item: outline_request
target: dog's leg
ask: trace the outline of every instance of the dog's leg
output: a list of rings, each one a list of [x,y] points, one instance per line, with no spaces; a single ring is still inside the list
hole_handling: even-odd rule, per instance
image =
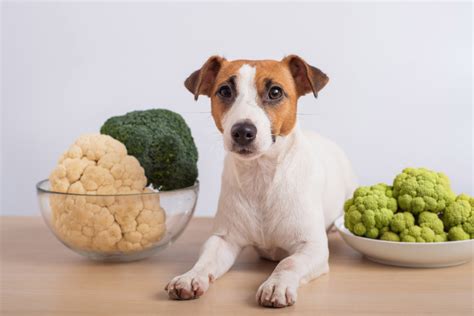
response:
[[[182,275],[175,277],[166,285],[165,289],[168,293],[169,297],[173,299],[184,300],[197,298],[204,294],[209,287],[209,283],[218,278],[230,269],[241,249],[241,247],[234,244],[217,235],[213,235],[207,240],[202,249],[201,254],[198,260],[191,270]]]
[[[316,243],[306,242],[299,245],[292,255],[282,260],[277,266],[269,278],[259,287],[256,297],[258,303],[263,306],[270,307],[283,307],[293,305],[296,301],[298,287],[301,283],[305,283],[329,271],[327,242],[325,246],[320,242]]]

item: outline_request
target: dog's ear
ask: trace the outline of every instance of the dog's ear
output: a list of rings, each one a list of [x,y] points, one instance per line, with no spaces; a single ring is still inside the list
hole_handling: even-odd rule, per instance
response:
[[[186,79],[184,84],[187,89],[194,95],[195,100],[197,100],[199,95],[206,95],[210,97],[212,92],[211,90],[213,86],[218,73],[225,59],[219,56],[211,56],[200,69],[195,71]]]
[[[303,59],[296,55],[291,55],[284,58],[282,62],[287,65],[293,77],[295,83],[298,96],[304,95],[310,92],[313,92],[314,96],[317,97],[319,91],[327,84],[329,80],[328,76],[319,69],[310,65],[306,63]]]

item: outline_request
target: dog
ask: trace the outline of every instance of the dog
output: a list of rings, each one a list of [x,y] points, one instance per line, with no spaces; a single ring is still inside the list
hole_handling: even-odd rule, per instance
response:
[[[321,89],[328,83],[328,76],[319,69],[308,64],[300,56],[290,55],[280,61],[268,60],[240,60],[230,61],[218,56],[211,56],[200,69],[192,73],[185,81],[185,86],[197,100],[200,95],[207,95],[211,100],[212,115],[218,130],[222,133],[226,152],[219,202],[212,235],[205,243],[198,260],[191,270],[172,279],[165,288],[170,298],[181,300],[198,298],[205,293],[211,283],[230,269],[239,253],[244,247],[253,246],[261,257],[279,262],[273,272],[257,291],[256,300],[260,305],[268,307],[285,307],[296,303],[298,286],[328,272],[328,242],[326,233],[337,217],[341,215],[344,202],[353,192],[356,186],[356,179],[349,161],[344,153],[336,144],[314,133],[301,131],[297,123],[297,102],[300,97],[311,92],[316,97]]]

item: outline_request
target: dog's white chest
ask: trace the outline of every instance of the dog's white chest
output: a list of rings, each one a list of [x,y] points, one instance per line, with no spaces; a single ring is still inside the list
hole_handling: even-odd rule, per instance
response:
[[[273,260],[278,260],[285,256],[286,252],[295,243],[301,241],[300,237],[305,236],[300,232],[306,225],[301,225],[300,221],[313,220],[304,213],[308,208],[300,208],[294,200],[301,200],[297,192],[298,188],[294,183],[294,179],[288,179],[286,166],[281,166],[269,161],[261,159],[245,166],[239,166],[239,171],[229,178],[229,188],[230,192],[225,201],[232,204],[232,217],[239,220],[233,222],[240,236],[245,236],[247,244],[254,246],[263,256]]]

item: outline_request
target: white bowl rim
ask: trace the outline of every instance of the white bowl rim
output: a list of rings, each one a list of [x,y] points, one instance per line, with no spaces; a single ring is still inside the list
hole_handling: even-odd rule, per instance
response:
[[[36,184],[36,188],[38,193],[54,194],[60,195],[71,196],[95,197],[114,197],[121,196],[119,197],[134,196],[139,196],[160,194],[173,193],[182,191],[199,190],[199,180],[196,180],[194,184],[191,186],[174,190],[165,191],[165,190],[161,191],[157,190],[156,191],[136,193],[112,194],[90,194],[72,193],[55,191],[49,190],[44,188],[43,185],[50,182],[49,179],[43,179]]]
[[[435,242],[408,242],[388,241],[358,236],[349,231],[344,225],[344,215],[342,215],[335,220],[334,224],[337,230],[341,233],[366,242],[380,243],[381,244],[402,245],[410,247],[429,247],[445,245],[449,245],[474,242],[474,239],[463,240],[457,241]]]

